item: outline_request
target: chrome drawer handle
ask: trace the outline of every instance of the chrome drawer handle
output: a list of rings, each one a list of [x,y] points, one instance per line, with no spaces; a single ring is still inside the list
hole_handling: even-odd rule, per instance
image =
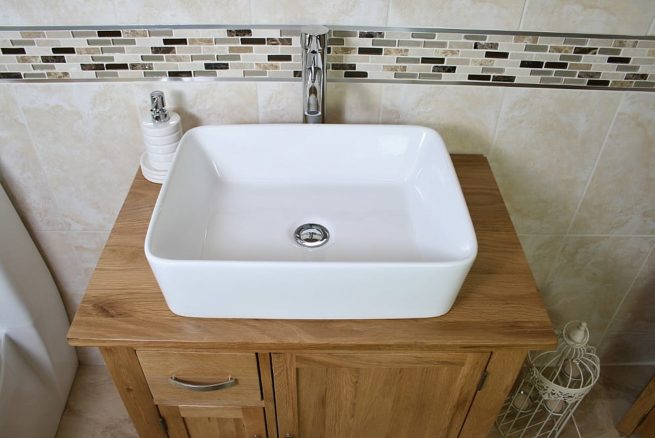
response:
[[[234,386],[238,383],[237,379],[231,376],[225,381],[219,383],[205,384],[200,384],[187,381],[179,379],[174,375],[169,378],[169,383],[173,385],[187,390],[204,392],[209,391],[215,391],[229,388]]]

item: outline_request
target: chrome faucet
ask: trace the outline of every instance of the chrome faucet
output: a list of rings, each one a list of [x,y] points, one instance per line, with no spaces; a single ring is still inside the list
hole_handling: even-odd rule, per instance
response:
[[[302,60],[303,104],[303,123],[323,123],[325,119],[326,63],[326,53],[328,28],[324,26],[303,26],[301,30]]]

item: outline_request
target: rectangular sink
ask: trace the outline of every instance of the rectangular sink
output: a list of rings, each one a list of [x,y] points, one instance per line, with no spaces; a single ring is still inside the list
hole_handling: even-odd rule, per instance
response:
[[[181,316],[218,318],[337,319],[418,318],[439,316],[449,311],[477,253],[477,243],[470,217],[449,155],[440,136],[431,129],[414,126],[356,125],[288,125],[208,126],[194,128],[184,135],[168,178],[159,195],[147,233],[145,245],[146,256],[171,311]]]

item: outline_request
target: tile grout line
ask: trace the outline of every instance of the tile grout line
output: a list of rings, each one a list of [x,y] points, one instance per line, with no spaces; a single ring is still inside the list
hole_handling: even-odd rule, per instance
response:
[[[38,165],[46,180],[47,189],[55,206],[58,221],[60,221],[64,229],[54,230],[33,230],[36,231],[70,231],[71,229],[70,225],[63,217],[61,205],[59,198],[56,194],[52,187],[51,181],[40,152],[36,146],[36,142],[30,125],[23,109],[23,104],[18,97],[15,87],[10,89],[13,98],[17,105],[17,111],[21,121],[25,126],[30,143],[30,145],[35,154]]]
[[[575,210],[565,232],[562,236],[560,246],[556,252],[550,269],[544,281],[544,286],[549,284],[557,266],[567,241],[567,237],[578,237],[578,235],[570,234],[573,224],[582,204],[588,188],[590,184],[603,151],[607,143],[608,138],[618,116],[619,110],[621,109],[624,99],[624,95],[622,95],[615,111],[615,113],[609,126],[604,139],[597,155],[593,166]]]
[[[495,147],[497,141],[497,137],[499,129],[499,123],[502,115],[505,109],[506,98],[507,94],[507,89],[503,88],[501,95],[501,101],[498,113],[496,119],[493,132],[492,137],[491,143],[487,152],[486,156],[489,161],[491,166],[490,158]]]
[[[605,328],[605,330],[598,343],[598,351],[601,348],[609,331],[625,301],[630,294],[637,280],[641,274],[644,270],[650,257],[653,253],[655,249],[655,240],[654,240],[642,263],[635,276],[626,290],[623,295],[613,314]]]
[[[594,176],[601,158],[607,146],[608,140],[621,110],[624,105],[625,98],[625,94],[622,94],[611,122],[609,125],[605,136],[595,160],[576,207],[566,230],[565,234],[568,236],[572,229],[576,218],[580,210],[592,180]]]
[[[391,6],[394,0],[387,0],[387,12],[385,22],[387,27],[391,26],[390,25],[389,20],[390,22],[391,10]]]
[[[521,30],[523,27],[523,26],[527,12],[528,6],[527,8],[528,2],[531,0],[524,0],[523,5],[523,7],[520,20],[519,23],[519,25],[517,30]]]
[[[380,84],[379,99],[378,120],[378,124],[382,124],[384,97],[387,86],[384,84]]]

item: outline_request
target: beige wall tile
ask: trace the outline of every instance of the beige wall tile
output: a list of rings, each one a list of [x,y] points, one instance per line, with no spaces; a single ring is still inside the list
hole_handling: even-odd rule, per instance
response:
[[[26,118],[36,148],[64,219],[75,230],[110,230],[123,202],[139,164],[139,158],[142,148],[131,86],[115,83],[77,83],[73,84],[22,84],[17,86],[16,92]]]
[[[541,290],[546,305],[555,325],[560,327],[569,320],[578,319],[588,322],[591,334],[591,343],[595,345],[603,335],[617,307],[623,298],[644,261],[653,243],[655,238],[646,239],[638,237],[566,237],[563,248],[553,268],[545,285]]]
[[[326,117],[328,123],[349,123],[354,124],[361,123],[379,123],[381,94],[383,85],[377,84],[328,83],[326,95],[326,104],[327,108]]]
[[[578,234],[655,234],[655,96],[651,93],[630,93],[625,95],[597,166],[578,213],[574,221],[571,232]]]
[[[259,118],[259,123],[302,123],[303,114],[302,105],[302,88],[301,84],[293,82],[258,82],[257,87]]]
[[[451,153],[476,153],[487,154],[492,142],[493,135],[501,105],[504,89],[497,87],[491,87],[407,85],[396,84],[384,86],[381,121],[386,124],[414,124],[427,126],[439,131]]]
[[[31,141],[26,125],[20,113],[11,85],[6,84],[0,86],[0,179],[3,185],[23,219],[31,230],[63,230],[67,227],[62,220],[51,190]]]
[[[520,235],[519,237],[521,244],[538,287],[540,290],[544,287],[549,273],[555,261],[560,249],[564,236],[556,235]]]
[[[513,30],[518,29],[523,8],[524,0],[416,0],[409,1],[405,0],[391,0],[388,24],[392,26],[422,26],[452,28],[483,29],[498,29]]]
[[[507,89],[498,124],[495,142],[490,154],[490,162],[518,234],[565,234],[574,214],[620,99],[620,93],[568,90],[542,89]]]
[[[92,231],[78,231],[69,233],[69,238],[74,249],[78,257],[81,267],[88,272],[93,272],[96,266],[103,249],[109,236],[109,231],[102,231],[98,232]]]
[[[328,25],[343,25],[384,26],[386,23],[389,0],[370,0],[366,1],[350,0],[338,0],[319,2],[310,2],[303,0],[282,0],[278,1],[264,0],[251,0],[253,24],[284,24],[307,25],[311,24]]]
[[[169,108],[178,112],[182,119],[182,124],[185,131],[197,126],[204,125],[250,123],[258,123],[258,115],[257,86],[255,82],[161,82],[157,83],[139,83],[134,85],[135,89],[133,99],[140,111],[141,117],[147,114],[149,107],[149,93],[154,90],[161,90],[165,92],[167,104]]]
[[[112,1],[100,0],[36,0],[32,1],[14,0],[3,0],[0,10],[0,25],[13,26],[45,26],[82,25],[109,25],[117,22]]]
[[[630,0],[626,1],[604,0],[551,0],[547,1],[539,0],[526,0],[526,9],[521,26],[522,30],[588,33],[641,35],[646,34],[655,13],[655,3],[651,0]]]
[[[625,363],[646,362],[655,363],[655,251],[652,251],[632,287],[618,311],[608,330],[601,346],[601,359],[607,363]]]
[[[250,9],[250,0],[215,0],[209,1],[169,0],[165,2],[157,0],[143,0],[139,1],[121,0],[113,0],[115,5],[118,24],[158,24],[162,25],[175,24],[247,24],[251,22]]]
[[[35,237],[45,261],[46,261],[60,292],[70,320],[72,319],[78,307],[87,285],[90,277],[89,273],[84,270],[73,247],[69,232],[53,231],[35,231]]]

